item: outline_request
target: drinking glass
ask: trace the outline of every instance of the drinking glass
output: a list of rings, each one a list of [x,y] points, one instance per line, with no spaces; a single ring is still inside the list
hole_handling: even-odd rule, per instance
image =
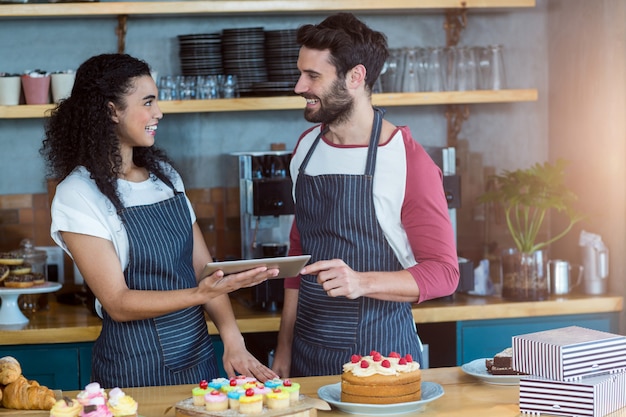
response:
[[[440,47],[434,47],[429,49],[428,57],[427,76],[427,84],[426,91],[446,91],[445,81],[444,52],[444,48]]]
[[[380,78],[381,78],[382,88],[383,92],[398,92],[398,84],[401,84],[401,80],[403,71],[402,66],[402,57],[403,51],[400,49],[391,49],[389,56],[384,66],[384,70]]]
[[[237,75],[225,75],[222,86],[222,98],[234,98],[238,96],[237,87]]]
[[[191,100],[196,98],[196,87],[197,81],[196,76],[182,76],[178,79],[178,83],[179,99],[182,100]]]
[[[489,90],[498,90],[506,88],[506,81],[503,54],[503,46],[498,44],[499,45],[489,45],[482,50],[482,56],[480,60],[480,64],[482,79],[482,88]]]
[[[474,48],[466,47],[457,47],[455,55],[456,83],[455,88],[458,91],[465,91],[476,90],[478,86],[477,60]]]
[[[405,59],[405,63],[404,74],[402,84],[402,92],[416,92],[420,91],[418,75],[417,49],[409,48],[406,52]]]
[[[161,76],[158,83],[159,93],[159,100],[164,101],[175,100],[175,85],[174,78],[170,75],[166,76]]]

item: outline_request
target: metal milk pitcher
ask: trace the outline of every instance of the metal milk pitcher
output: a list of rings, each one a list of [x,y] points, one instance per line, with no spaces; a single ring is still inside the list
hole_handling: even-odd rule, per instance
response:
[[[582,263],[584,267],[583,276],[583,289],[586,294],[595,295],[603,294],[607,292],[609,267],[608,250],[606,247],[602,248],[598,248],[594,246],[584,246],[581,248],[582,252]]]

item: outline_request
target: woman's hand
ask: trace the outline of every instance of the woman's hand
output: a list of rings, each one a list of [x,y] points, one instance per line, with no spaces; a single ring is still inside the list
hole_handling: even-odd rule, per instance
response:
[[[224,368],[229,378],[235,377],[238,374],[253,377],[262,382],[275,378],[278,378],[278,375],[259,361],[249,352],[248,352],[243,344],[235,347],[230,347],[225,344],[225,348],[223,358],[223,362]]]
[[[263,266],[239,273],[224,275],[223,271],[219,270],[201,280],[198,285],[199,288],[202,293],[210,294],[212,298],[220,295],[229,293],[239,289],[254,286],[278,275],[279,269],[269,269]]]

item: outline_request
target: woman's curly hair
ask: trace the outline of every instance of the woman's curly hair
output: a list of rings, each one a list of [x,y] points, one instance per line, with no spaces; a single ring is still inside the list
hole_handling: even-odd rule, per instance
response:
[[[112,201],[115,207],[119,210],[123,207],[117,189],[117,180],[121,171],[122,159],[119,150],[119,140],[116,134],[116,125],[112,120],[113,112],[108,103],[113,103],[118,108],[124,109],[126,105],[126,97],[135,87],[136,77],[151,76],[148,64],[143,61],[126,54],[102,54],[90,58],[80,65],[76,73],[75,82],[69,97],[61,102],[52,110],[45,127],[45,138],[40,152],[47,162],[49,173],[52,177],[61,180],[68,176],[76,167],[83,166],[89,171],[99,190]],[[149,147],[135,147],[133,151],[133,162],[138,166],[143,167],[166,183],[171,184],[162,162],[170,162],[164,152],[154,146]]]

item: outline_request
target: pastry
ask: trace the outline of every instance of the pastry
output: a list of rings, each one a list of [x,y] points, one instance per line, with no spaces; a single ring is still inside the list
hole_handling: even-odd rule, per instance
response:
[[[93,382],[87,385],[86,385],[84,389],[78,393],[76,398],[83,406],[96,404],[98,406],[101,402],[106,405],[107,396],[105,390],[101,388],[100,384],[97,382]],[[104,401],[93,401],[96,399],[101,399]]]
[[[28,263],[24,262],[23,263],[16,265],[11,265],[9,266],[10,272],[10,274],[15,275],[22,275],[30,273],[32,270],[32,265]]]
[[[113,416],[114,417],[137,417],[138,404],[134,399],[119,388],[114,388],[109,391],[108,398],[108,406]]]
[[[266,402],[268,409],[272,410],[275,409],[284,409],[289,407],[290,403],[290,395],[288,392],[284,391],[280,388],[274,388],[271,392],[266,394]]]
[[[112,413],[106,404],[101,404],[102,398],[98,398],[93,400],[94,404],[84,405],[78,417],[113,417]]]
[[[3,280],[8,277],[10,271],[9,266],[0,264],[0,282],[1,284]]]
[[[369,356],[352,355],[351,361],[343,365],[343,372],[341,376],[341,402],[372,404],[392,404],[404,402],[417,401],[421,399],[421,371],[419,363],[413,361],[411,355],[406,355],[402,358],[397,352],[391,352],[388,357],[384,357],[378,352],[372,351]]]
[[[0,385],[7,385],[17,380],[20,376],[22,372],[21,366],[18,360],[11,356],[5,356],[0,359]]]
[[[33,278],[33,284],[36,285],[41,285],[45,283],[46,282],[46,278],[44,274],[40,273],[37,273],[33,272],[31,274]]]
[[[27,380],[24,376],[20,375],[16,380],[6,385],[3,391],[2,407],[21,410],[50,410],[56,402],[55,393],[46,386],[42,386],[36,381]]]
[[[24,259],[21,257],[9,252],[3,252],[1,253],[0,254],[0,264],[5,265],[18,265],[23,263]]]
[[[512,360],[513,352],[511,346],[502,351],[497,353],[493,358],[485,360],[485,365],[488,372],[493,375],[523,375],[523,373],[517,371],[512,368]]]
[[[290,404],[293,404],[299,400],[300,384],[292,381],[290,379],[286,379],[283,381],[283,385],[279,388],[284,391],[290,394]]]
[[[239,413],[244,414],[259,414],[263,412],[263,399],[261,395],[255,394],[253,388],[248,388],[245,392],[245,394],[241,395],[239,399]]]
[[[205,406],[206,411],[223,411],[228,409],[229,404],[227,395],[220,391],[216,390],[212,390],[204,396]]]
[[[267,399],[266,395],[272,391],[271,389],[267,387],[262,383],[257,382],[255,387],[253,388],[255,393],[262,396],[264,405],[265,404],[267,404]]]
[[[204,406],[205,404],[204,396],[209,392],[208,386],[208,382],[206,380],[202,380],[198,385],[192,388],[192,394],[193,404],[197,406]]]
[[[50,411],[50,417],[78,417],[82,407],[79,402],[68,397],[63,397],[63,399],[57,401],[53,406]]]
[[[29,288],[34,286],[33,278],[32,274],[18,275],[9,274],[9,276],[3,280],[5,287],[12,288]]]
[[[229,406],[230,409],[235,410],[239,410],[239,400],[242,395],[245,395],[245,391],[243,389],[239,388],[235,388],[235,389],[228,392],[227,394]]]

